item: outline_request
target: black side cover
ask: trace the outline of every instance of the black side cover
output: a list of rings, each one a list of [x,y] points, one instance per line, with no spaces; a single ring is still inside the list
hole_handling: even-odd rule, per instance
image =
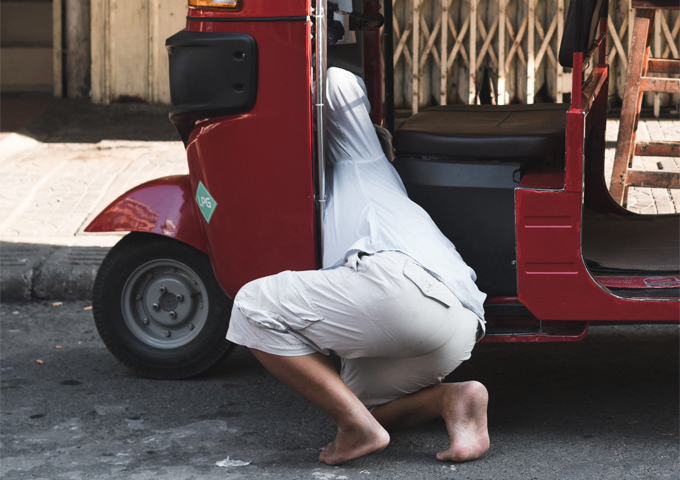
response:
[[[258,57],[257,43],[252,36],[240,33],[193,32],[182,30],[165,41],[169,56],[170,85],[172,108],[170,118],[186,144],[194,125],[197,120],[247,112],[253,108],[257,99]]]
[[[598,33],[599,19],[608,16],[608,0],[571,0],[567,14],[565,23],[564,32],[559,51],[559,63],[564,67],[573,68],[573,53],[578,52],[587,52],[596,39]]]

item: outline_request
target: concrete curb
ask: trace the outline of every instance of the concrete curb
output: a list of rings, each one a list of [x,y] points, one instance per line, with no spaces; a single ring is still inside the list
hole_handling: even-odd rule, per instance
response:
[[[69,183],[59,184],[65,177],[60,174],[46,183],[50,188],[62,191],[52,199],[54,205],[64,200],[70,208],[55,211],[71,215],[71,225],[86,225],[90,211],[81,209],[77,197],[62,192],[81,187],[94,191],[93,201],[101,200],[100,192],[86,182],[77,183],[74,179],[96,173],[81,165],[87,165],[88,155],[97,156],[97,144],[104,150],[111,148],[106,142],[125,142],[128,149],[136,142],[179,142],[179,137],[167,118],[169,107],[164,105],[130,104],[92,105],[88,99],[60,101],[53,107],[4,139],[0,145],[0,164],[9,165],[4,172],[22,170],[21,162],[29,163],[37,158],[48,158],[56,152],[58,160],[63,157],[67,169],[77,167]],[[77,237],[77,230],[54,232],[54,224],[44,229],[37,227],[30,231],[32,236],[7,234],[0,243],[0,303],[52,300],[91,300],[92,291],[98,268],[111,247],[75,246],[82,242],[88,244],[111,245],[111,238]],[[157,177],[177,173],[176,165],[166,159],[166,149],[159,154],[149,153],[128,160],[133,175],[146,167],[158,173]],[[7,175],[6,183],[23,181],[29,186],[39,177],[34,168],[23,177]],[[122,179],[117,183],[100,182],[101,188],[112,188],[116,196],[129,188]],[[3,206],[4,210],[11,213],[17,208],[17,203],[7,202]],[[107,160],[118,161],[119,157],[108,155]],[[128,159],[124,151],[119,159]],[[94,150],[80,147],[94,145]],[[124,170],[110,170],[116,175]],[[184,157],[181,165],[187,165]]]
[[[0,299],[1,303],[49,300],[91,300],[94,283],[99,266],[108,252],[109,247],[70,247],[2,242],[0,246]]]

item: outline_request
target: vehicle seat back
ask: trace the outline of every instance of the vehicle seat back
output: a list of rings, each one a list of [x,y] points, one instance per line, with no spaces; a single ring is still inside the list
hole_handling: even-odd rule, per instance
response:
[[[455,105],[431,107],[409,118],[395,131],[394,144],[398,158],[405,156],[450,158],[459,157],[486,159],[557,157],[564,157],[565,147],[566,104],[540,104],[524,105],[515,104],[502,106],[482,105]],[[572,67],[573,52],[585,52],[595,40],[600,17],[607,14],[607,0],[572,0],[569,7],[559,54],[560,62],[563,66]]]
[[[405,120],[395,133],[394,142],[398,157],[410,156],[443,158],[456,157],[487,159],[498,159],[536,157],[562,157],[565,151],[565,128],[567,104],[547,104],[499,106],[489,105],[452,105],[429,108]]]
[[[477,286],[488,295],[517,296],[515,221],[515,190],[523,172],[535,168],[553,170],[564,169],[567,104],[544,104],[526,105],[453,105],[428,108],[404,121],[394,134],[395,166],[402,178],[410,197],[428,212],[445,236],[451,240],[465,261],[477,272]],[[601,12],[606,13],[606,0],[571,0],[560,55],[562,66],[571,66],[573,52],[587,50],[594,40]],[[584,29],[584,18],[590,18],[590,25]]]

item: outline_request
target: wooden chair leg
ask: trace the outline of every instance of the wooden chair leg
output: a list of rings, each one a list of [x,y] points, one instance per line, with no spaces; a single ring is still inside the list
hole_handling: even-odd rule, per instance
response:
[[[623,194],[621,204],[624,208],[626,208],[628,204],[628,200],[630,187],[629,185],[624,185],[623,192]]]
[[[654,10],[645,9],[636,11],[627,75],[615,156],[610,189],[610,193],[616,202],[625,207],[627,203],[626,173],[628,168],[632,163],[635,146],[635,141],[643,93],[640,87],[641,77],[646,73],[649,54],[649,37],[654,16]]]

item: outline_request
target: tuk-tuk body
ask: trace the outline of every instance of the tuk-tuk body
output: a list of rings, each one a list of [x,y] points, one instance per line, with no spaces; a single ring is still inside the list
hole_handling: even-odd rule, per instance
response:
[[[316,268],[315,199],[313,176],[314,154],[312,133],[311,82],[311,24],[308,1],[293,2],[247,2],[237,18],[252,18],[263,21],[237,22],[213,21],[215,13],[198,10],[190,11],[186,32],[243,33],[255,39],[256,47],[249,55],[256,55],[257,74],[242,94],[255,90],[256,100],[252,109],[243,113],[197,122],[188,140],[187,155],[194,193],[200,181],[218,204],[210,221],[203,224],[209,252],[219,283],[232,298],[241,286],[250,280],[284,270],[307,270]],[[211,64],[193,64],[195,57],[191,55],[187,68],[195,68],[195,77],[201,77],[200,70],[213,68]],[[236,65],[246,60],[233,60]],[[223,88],[220,83],[211,88]]]
[[[243,0],[238,9],[190,7],[185,30],[168,39],[173,108],[171,118],[185,142],[190,174],[153,181],[121,196],[88,227],[88,231],[128,230],[172,238],[208,255],[218,283],[230,298],[248,281],[285,270],[319,269],[321,244],[319,168],[319,132],[315,128],[314,70],[320,79],[313,41],[316,13],[310,0],[271,1]],[[486,307],[489,333],[484,341],[506,342],[579,340],[585,336],[589,322],[674,322],[680,318],[678,296],[619,294],[595,274],[583,256],[584,210],[600,215],[630,216],[609,197],[604,180],[604,133],[606,122],[608,81],[605,54],[606,17],[599,20],[599,39],[590,52],[574,53],[572,102],[564,107],[566,118],[564,158],[556,162],[536,162],[433,158],[412,152],[399,153],[399,129],[395,135],[397,158],[395,164],[413,200],[425,208],[480,276],[480,288],[489,294]],[[368,29],[354,47],[345,49],[338,59],[360,69],[366,78],[375,123],[381,122],[382,85],[378,29]],[[142,359],[143,354],[133,348],[118,358],[151,376],[186,376],[191,368],[178,375]],[[143,309],[122,308],[139,313],[140,319],[125,322],[141,329],[149,324]],[[355,2],[365,12],[376,13],[380,5],[375,0]],[[584,57],[597,56],[582,85]],[[162,298],[148,304],[163,314]],[[174,330],[161,321],[167,338],[173,338]],[[106,319],[96,320],[101,333]]]

